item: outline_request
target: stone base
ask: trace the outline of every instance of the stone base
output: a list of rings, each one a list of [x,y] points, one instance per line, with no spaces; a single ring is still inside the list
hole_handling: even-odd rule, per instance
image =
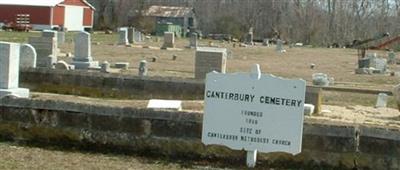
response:
[[[369,68],[357,68],[356,70],[355,68],[355,73],[358,74],[372,74],[373,72],[373,70]]]
[[[13,89],[0,89],[0,99],[7,96],[15,96],[19,98],[28,98],[29,96],[30,91],[29,89],[21,88],[15,88]]]
[[[79,61],[74,61],[70,64],[73,65],[74,65],[75,69],[100,69],[98,61],[83,62]]]

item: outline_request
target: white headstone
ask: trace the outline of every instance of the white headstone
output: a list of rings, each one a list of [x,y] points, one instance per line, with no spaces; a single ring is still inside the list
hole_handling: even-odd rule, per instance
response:
[[[29,97],[29,89],[19,88],[19,75],[20,53],[20,45],[15,43],[0,42],[0,98],[2,98],[6,96],[10,96],[10,95],[18,97]]]
[[[380,58],[376,58],[374,59],[375,63],[375,67],[378,71],[378,72],[382,73],[386,72],[387,68],[387,60],[385,59]]]
[[[276,51],[282,53],[283,53],[287,51],[283,48],[283,41],[279,39],[278,39],[276,43]]]
[[[110,71],[110,63],[106,61],[104,61],[101,65],[101,72],[105,73],[109,73]]]
[[[147,106],[147,108],[156,109],[163,109],[174,110],[181,111],[182,109],[182,101],[176,100],[167,100],[151,99],[149,102]]]
[[[302,137],[304,113],[304,107],[306,83],[304,80],[290,80],[276,77],[272,75],[265,75],[257,74],[259,67],[251,74],[242,73],[228,74],[224,74],[212,72],[207,75],[204,100],[205,100],[202,137],[202,142],[207,145],[214,144],[223,145],[233,149],[239,150],[269,152],[284,152],[296,154],[301,152]]]
[[[91,41],[90,34],[86,32],[80,32],[74,37],[75,43],[75,54],[73,60],[72,65],[74,65],[76,69],[85,69],[94,68],[98,69],[99,67],[98,61],[93,61],[93,57],[91,55]]]
[[[29,44],[22,44],[20,48],[20,68],[36,68],[36,62],[37,56],[35,48]]]
[[[388,95],[385,93],[379,93],[378,95],[377,102],[375,107],[377,108],[382,107],[386,107],[387,105]]]
[[[119,31],[119,45],[127,45],[129,44],[128,37],[128,28],[120,28]]]

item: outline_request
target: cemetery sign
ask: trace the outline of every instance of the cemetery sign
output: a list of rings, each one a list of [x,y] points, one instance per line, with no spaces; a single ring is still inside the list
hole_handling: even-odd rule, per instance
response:
[[[258,72],[251,74],[246,73],[224,74],[213,72],[207,74],[205,93],[205,113],[203,123],[202,142],[205,144],[217,144],[226,146],[232,149],[240,150],[268,152],[285,152],[293,154],[297,154],[301,152],[302,135],[303,127],[303,118],[306,84],[304,80],[290,80],[277,77],[270,75],[261,75],[259,69]]]

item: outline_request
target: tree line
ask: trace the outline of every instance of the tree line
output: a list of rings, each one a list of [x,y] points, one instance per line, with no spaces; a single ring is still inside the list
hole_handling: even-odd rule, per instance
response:
[[[199,29],[206,33],[218,33],[231,34],[239,38],[242,36],[253,26],[255,37],[262,38],[270,38],[278,33],[282,39],[292,42],[301,42],[305,44],[318,45],[329,45],[335,43],[344,45],[355,40],[360,40],[370,38],[383,33],[388,32],[393,36],[399,35],[400,31],[400,0],[88,0],[97,8],[96,12],[95,27],[99,29],[107,27],[114,28],[119,26],[140,24],[140,21],[133,21],[129,19],[133,17],[140,18],[141,12],[152,5],[179,6],[193,7],[195,11],[199,25]]]

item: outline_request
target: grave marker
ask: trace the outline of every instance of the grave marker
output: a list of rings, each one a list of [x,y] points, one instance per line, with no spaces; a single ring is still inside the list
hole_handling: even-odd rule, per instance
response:
[[[195,62],[195,78],[198,79],[205,79],[207,73],[214,71],[225,73],[226,69],[227,55],[227,49],[223,48],[203,47],[199,47],[196,49]]]
[[[147,107],[147,108],[154,109],[163,109],[172,110],[181,111],[182,109],[182,101],[176,100],[167,100],[151,99],[148,104]]]
[[[148,69],[147,66],[147,61],[145,60],[141,60],[139,66],[139,73],[138,71],[139,75],[140,76],[147,76]]]
[[[127,39],[128,37],[128,41],[131,45],[132,44],[134,43],[135,29],[136,28],[131,27],[129,27],[127,31],[128,31],[128,35]]]
[[[119,43],[117,44],[122,45],[129,45],[128,36],[128,29],[126,28],[120,28],[119,31]]]
[[[72,65],[74,65],[76,69],[98,69],[99,67],[98,61],[93,61],[93,57],[91,55],[91,38],[89,33],[85,32],[81,32],[76,35],[74,39],[75,43],[75,55],[73,59]]]
[[[287,51],[283,48],[283,41],[279,39],[278,39],[276,43],[276,51],[282,53],[283,53]]]
[[[162,49],[170,48],[174,48],[175,46],[175,37],[174,32],[165,32],[164,35],[164,43],[162,47]]]
[[[37,56],[35,48],[29,44],[22,44],[20,48],[20,68],[36,68],[36,64]]]
[[[276,77],[272,75],[261,75],[259,65],[255,65],[251,74],[246,73],[226,74],[217,73],[213,72],[208,74],[206,79],[204,111],[202,137],[202,142],[207,145],[214,144],[223,145],[236,150],[244,150],[248,151],[247,165],[254,168],[257,151],[266,152],[285,152],[293,154],[297,154],[301,152],[303,125],[303,118],[306,84],[305,80],[290,80]]]
[[[385,107],[387,106],[388,95],[385,93],[379,93],[378,96],[377,101],[375,106],[376,108]]]
[[[0,98],[2,98],[8,96],[24,97],[25,98],[29,97],[29,89],[21,88],[19,88],[19,79],[20,49],[20,45],[15,43],[1,42],[0,43]]]
[[[192,48],[196,48],[198,45],[198,37],[197,33],[191,33],[190,40],[190,42],[189,47]]]
[[[30,37],[28,41],[35,49],[37,54],[37,62],[36,60],[37,67],[44,67],[51,68],[56,63],[57,59],[57,42],[55,38],[53,37]],[[50,55],[53,58],[49,58]]]

